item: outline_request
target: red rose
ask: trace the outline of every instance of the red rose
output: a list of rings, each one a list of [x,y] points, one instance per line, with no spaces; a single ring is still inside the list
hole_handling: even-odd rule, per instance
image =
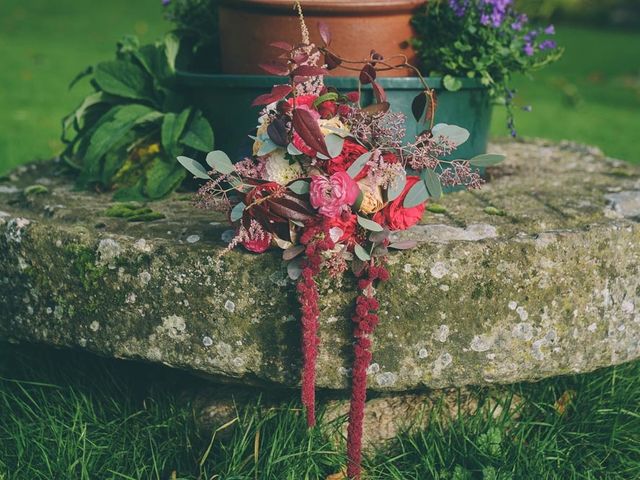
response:
[[[360,99],[360,93],[356,91],[354,91],[346,94],[347,99],[351,102],[353,103],[357,103]]]
[[[426,208],[426,202],[411,208],[405,208],[403,204],[408,192],[417,182],[422,181],[419,177],[413,176],[408,176],[406,185],[401,195],[373,217],[374,221],[388,228],[393,231],[406,230],[420,221]]]
[[[330,119],[336,116],[338,109],[337,104],[332,101],[325,101],[318,106],[318,111],[320,114],[321,118],[326,119]]]
[[[339,228],[343,233],[341,237],[336,241],[349,244],[355,237],[357,225],[357,216],[351,212],[344,212],[340,215],[335,217],[325,217],[323,221],[323,226],[330,230],[333,228]]]
[[[296,108],[303,107],[307,107],[310,109],[314,108],[313,104],[318,97],[315,95],[303,95],[301,96],[296,96],[295,98],[291,97],[287,99],[288,102],[293,108],[294,104],[294,99]]]
[[[357,143],[347,139],[344,143],[342,151],[337,157],[330,159],[327,163],[327,169],[328,173],[332,174],[345,171],[362,155],[368,152],[366,148]],[[368,172],[368,168],[364,168],[354,180],[358,181],[364,178]]]

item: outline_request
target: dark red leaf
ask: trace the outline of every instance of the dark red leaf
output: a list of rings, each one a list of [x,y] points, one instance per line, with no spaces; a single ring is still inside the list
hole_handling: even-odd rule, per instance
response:
[[[314,66],[308,65],[301,65],[296,68],[291,72],[291,76],[296,77],[303,77],[320,76],[325,75],[329,72],[326,69]]]
[[[318,24],[318,28],[320,36],[326,46],[329,46],[331,42],[331,34],[329,26],[324,22],[319,20]]]
[[[416,121],[420,122],[425,110],[427,103],[427,97],[425,92],[421,92],[418,96],[416,96],[412,102],[412,106],[411,107],[413,115]]]
[[[276,110],[281,114],[289,114],[292,108],[291,104],[285,100],[281,100],[277,105]]]
[[[293,48],[293,46],[286,42],[282,41],[277,41],[272,43],[271,42],[270,46],[286,51],[291,51]]]
[[[324,139],[324,137],[316,120],[309,111],[297,108],[293,112],[293,126],[295,130],[300,136],[307,146],[327,157],[331,157]]]
[[[306,52],[302,51],[298,51],[293,55],[293,60],[297,65],[301,65],[302,64],[308,60],[309,56]]]
[[[377,73],[375,69],[372,65],[368,63],[362,69],[360,73],[359,80],[360,78],[360,83],[364,84],[368,84],[372,82],[376,79]]]
[[[308,207],[304,206],[304,207],[286,198],[275,198],[268,201],[270,211],[279,216],[290,220],[306,222],[314,218],[314,214]]]
[[[377,61],[381,61],[385,58],[383,56],[374,50],[371,50],[370,55],[372,65],[376,66]]]
[[[273,87],[272,91],[270,93],[261,95],[253,101],[252,106],[267,105],[282,99],[288,95],[292,91],[292,87],[289,85],[278,85]]]
[[[377,102],[382,103],[387,101],[387,96],[385,91],[381,85],[377,82],[373,81],[372,84],[373,91]]]
[[[341,65],[342,61],[342,60],[333,54],[329,52],[325,52],[325,64],[327,65],[327,69],[329,70],[333,70],[337,68]]]
[[[370,115],[376,115],[374,114],[384,113],[388,111],[390,107],[389,103],[385,101],[386,102],[376,103],[363,108],[362,111]]]
[[[269,74],[280,76],[284,76],[289,74],[288,64],[284,61],[275,60],[265,63],[259,64],[259,67]]]
[[[285,122],[281,119],[277,118],[270,123],[267,129],[267,133],[269,137],[275,144],[279,146],[286,147],[289,143],[289,137]]]

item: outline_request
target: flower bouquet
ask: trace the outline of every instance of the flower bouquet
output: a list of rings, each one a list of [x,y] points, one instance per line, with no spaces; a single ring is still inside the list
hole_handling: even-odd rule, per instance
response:
[[[228,213],[235,232],[228,248],[241,245],[250,252],[262,253],[270,249],[280,249],[290,277],[296,282],[301,309],[303,371],[302,376],[302,399],[309,427],[315,424],[315,368],[319,345],[319,294],[315,278],[323,271],[336,279],[350,270],[358,279],[359,292],[353,316],[354,355],[352,373],[352,393],[347,442],[349,462],[347,467],[349,478],[360,478],[362,428],[366,393],[366,372],[371,360],[372,336],[379,320],[376,286],[390,278],[384,263],[390,249],[402,250],[415,246],[412,242],[396,240],[393,232],[405,230],[418,223],[424,214],[427,202],[442,196],[442,186],[462,186],[472,189],[479,188],[484,181],[474,168],[499,163],[503,156],[487,154],[468,160],[445,161],[469,136],[469,132],[459,127],[444,124],[432,125],[436,98],[425,82],[425,90],[413,102],[414,115],[425,121],[425,131],[409,143],[405,143],[404,115],[393,112],[382,87],[376,82],[377,72],[384,69],[410,67],[404,58],[386,60],[373,50],[369,59],[361,61],[344,59],[329,49],[331,34],[324,24],[319,25],[323,46],[312,45],[298,4],[302,29],[302,42],[298,45],[274,43],[283,52],[277,59],[263,66],[266,70],[283,76],[287,81],[255,99],[254,104],[263,106],[253,141],[253,155],[234,164],[221,150],[212,152],[205,158],[210,170],[191,158],[177,158],[193,175],[207,181],[198,194],[198,204],[205,208],[222,209]],[[360,71],[360,85],[369,84],[375,93],[376,102],[365,108],[359,104],[360,92],[343,93],[323,86],[323,75],[339,65]]]

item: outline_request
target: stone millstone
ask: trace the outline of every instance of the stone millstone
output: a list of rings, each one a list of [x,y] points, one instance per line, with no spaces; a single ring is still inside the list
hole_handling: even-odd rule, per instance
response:
[[[415,250],[390,255],[391,281],[380,288],[381,324],[376,333],[369,385],[375,391],[403,391],[423,387],[440,388],[478,384],[507,383],[596,369],[640,357],[640,173],[637,168],[604,157],[598,150],[571,144],[501,143],[491,148],[509,156],[505,165],[490,171],[491,182],[480,192],[450,194],[440,201],[445,213],[427,213],[422,224],[404,235],[421,242]],[[180,194],[148,206],[165,219],[136,223],[105,215],[113,204],[110,196],[76,191],[68,178],[56,174],[56,163],[22,167],[0,184],[0,339],[21,342],[39,342],[62,347],[79,347],[106,356],[159,362],[231,383],[296,387],[300,375],[299,316],[294,286],[288,281],[278,253],[254,255],[239,251],[227,253],[221,235],[227,228],[223,219],[192,207],[188,195]],[[341,285],[322,279],[321,352],[318,363],[318,387],[348,389],[351,356],[350,315],[355,296],[354,281],[348,278]]]

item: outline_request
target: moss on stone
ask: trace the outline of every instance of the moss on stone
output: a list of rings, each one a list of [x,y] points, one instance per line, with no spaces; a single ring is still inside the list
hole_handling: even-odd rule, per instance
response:
[[[112,205],[104,213],[105,217],[118,218],[123,218],[130,222],[147,222],[166,218],[164,214],[158,212],[154,212],[151,208],[145,207],[141,207],[137,205],[128,203],[120,203]]]

